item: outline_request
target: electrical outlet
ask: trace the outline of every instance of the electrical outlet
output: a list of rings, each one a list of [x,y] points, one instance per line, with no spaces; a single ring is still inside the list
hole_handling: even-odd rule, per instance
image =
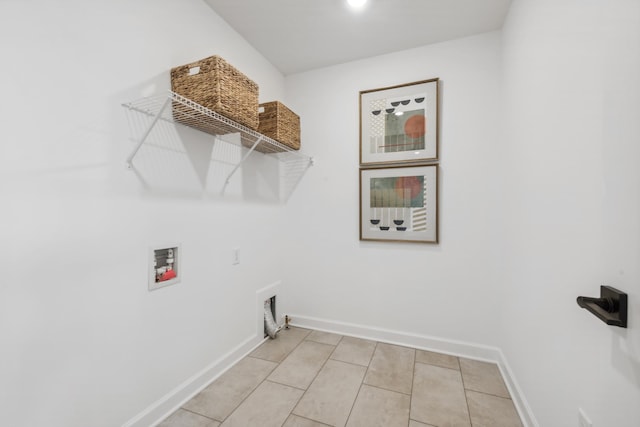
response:
[[[240,262],[240,250],[239,248],[235,248],[233,251],[233,257],[232,264],[235,265],[239,264]]]
[[[579,422],[578,427],[593,427],[593,425],[589,418],[586,415],[582,409],[583,408],[579,408],[578,415],[578,420]]]

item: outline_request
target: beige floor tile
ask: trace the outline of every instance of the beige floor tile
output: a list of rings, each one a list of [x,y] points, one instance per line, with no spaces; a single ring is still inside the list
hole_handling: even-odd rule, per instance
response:
[[[438,366],[453,369],[460,370],[459,362],[457,357],[440,353],[433,352],[422,350],[416,350],[416,362]]]
[[[370,385],[407,394],[411,393],[414,362],[415,358],[415,350],[410,348],[402,347],[383,343],[379,343],[376,348],[364,381],[364,383]]]
[[[291,415],[287,420],[283,426],[284,427],[332,427],[327,424],[322,423],[311,420],[294,415]]]
[[[219,427],[220,423],[200,415],[181,409],[179,409],[157,426],[160,427]]]
[[[283,329],[278,333],[276,338],[267,340],[259,347],[250,354],[250,356],[275,362],[280,362],[285,359],[290,352],[301,343],[310,332],[310,330],[292,327],[289,329]]]
[[[289,355],[272,373],[268,378],[271,381],[290,386],[302,389],[307,389],[335,348],[335,346],[320,343],[311,341],[303,341],[300,345],[293,350]]]
[[[182,407],[188,410],[222,422],[277,366],[277,363],[250,357],[245,357]]]
[[[515,407],[511,399],[504,398],[472,391],[467,391],[466,393],[472,422],[474,427],[523,427]]]
[[[494,395],[507,398],[511,398],[509,394],[497,365],[492,363],[485,362],[462,358],[460,358],[460,363],[465,389]]]
[[[294,410],[292,414],[338,427],[344,427],[356,397],[366,371],[365,367],[332,360],[328,360]]]
[[[411,404],[410,418],[428,424],[440,427],[471,427],[470,420],[460,371],[420,363],[416,363]]]
[[[330,358],[332,359],[364,366],[368,366],[372,357],[376,346],[376,342],[362,339],[344,336],[333,353]]]
[[[347,427],[406,427],[409,420],[410,400],[410,396],[399,393],[365,385],[362,385],[347,423]]]
[[[266,381],[265,381],[225,420],[221,427],[281,427],[303,394],[302,390]]]
[[[280,332],[275,340],[268,340],[161,423],[159,427],[354,427],[360,426],[465,427],[523,427],[497,365],[421,350],[323,332],[292,327]]]
[[[305,338],[308,340],[326,344],[333,345],[337,345],[340,341],[342,339],[342,335],[335,334],[321,331],[313,331]]]

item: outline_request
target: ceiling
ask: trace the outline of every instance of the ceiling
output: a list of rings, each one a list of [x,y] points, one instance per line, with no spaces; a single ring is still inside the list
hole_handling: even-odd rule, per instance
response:
[[[511,0],[371,0],[362,8],[356,11],[346,4],[346,0],[205,0],[222,18],[282,72],[286,75],[425,45],[500,29],[506,16]]]

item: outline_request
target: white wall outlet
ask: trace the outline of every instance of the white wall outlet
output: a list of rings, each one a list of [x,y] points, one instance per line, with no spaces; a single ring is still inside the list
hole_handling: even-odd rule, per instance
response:
[[[240,250],[239,248],[235,248],[234,250],[233,248],[233,253],[232,264],[234,265],[238,265],[240,262]]]
[[[579,408],[578,413],[578,420],[579,422],[578,427],[593,427],[593,425],[589,418],[587,417],[582,408]]]

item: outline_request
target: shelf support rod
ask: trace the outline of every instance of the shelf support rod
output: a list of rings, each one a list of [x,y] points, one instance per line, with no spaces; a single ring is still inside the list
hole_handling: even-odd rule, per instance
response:
[[[132,161],[135,156],[142,145],[143,144],[153,128],[156,124],[162,115],[165,109],[169,103],[170,99],[171,98],[167,97],[160,109],[153,119],[152,122],[146,130],[145,132],[138,142],[136,146],[126,160],[126,165],[128,169],[132,168]]]
[[[262,140],[264,136],[260,135],[249,150],[242,158],[238,164],[236,164],[232,171],[229,174],[225,182],[225,186],[230,182],[230,178],[234,175],[237,170],[245,161],[251,154]]]

